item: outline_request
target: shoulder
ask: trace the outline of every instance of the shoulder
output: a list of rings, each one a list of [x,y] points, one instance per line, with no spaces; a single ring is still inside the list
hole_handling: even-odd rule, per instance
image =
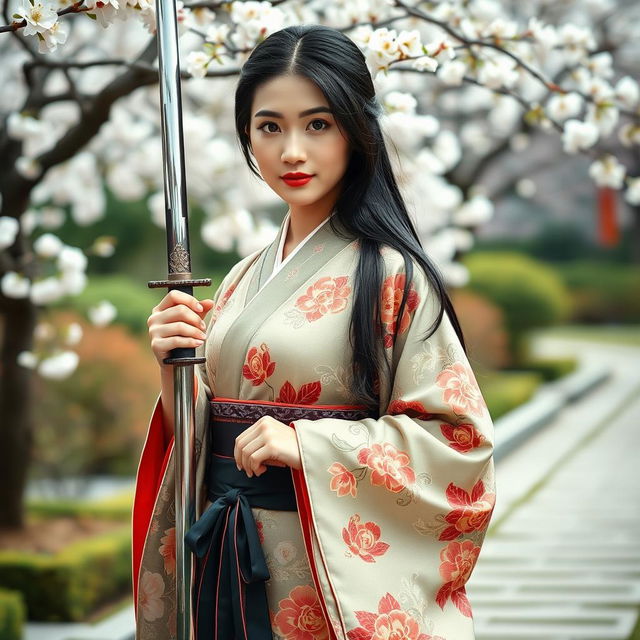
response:
[[[396,285],[401,282],[403,287],[407,273],[407,267],[403,254],[397,249],[388,245],[382,245],[380,249],[380,253],[383,263],[383,281],[387,287],[392,281]],[[425,272],[421,264],[416,260],[414,256],[409,255],[408,260],[412,266],[411,283],[411,288],[422,291],[426,291],[429,287],[429,281]]]

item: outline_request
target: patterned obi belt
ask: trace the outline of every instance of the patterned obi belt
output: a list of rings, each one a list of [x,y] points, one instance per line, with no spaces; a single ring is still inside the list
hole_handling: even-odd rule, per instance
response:
[[[195,640],[273,640],[265,584],[270,577],[251,508],[256,507],[275,510],[296,511],[297,507],[291,468],[271,465],[259,476],[248,477],[244,470],[238,470],[233,455],[236,437],[266,414],[286,424],[298,419],[336,418],[357,421],[373,414],[358,406],[289,405],[281,403],[214,398],[210,403],[209,437],[210,450],[205,477],[208,497],[212,502],[185,535],[185,543],[196,555],[193,588],[193,613]]]

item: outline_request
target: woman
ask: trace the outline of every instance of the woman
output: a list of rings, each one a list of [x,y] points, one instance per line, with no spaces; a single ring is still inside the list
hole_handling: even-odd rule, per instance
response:
[[[154,309],[148,321],[152,348],[162,370],[162,391],[151,420],[138,472],[133,521],[133,567],[138,639],[166,639],[175,635],[172,372],[162,361],[172,348],[196,346],[207,362],[196,369],[197,520],[185,538],[196,560],[193,606],[196,637],[222,640],[387,638],[468,640],[474,637],[471,608],[464,589],[478,556],[495,501],[493,465],[493,425],[465,353],[462,332],[438,272],[423,251],[394,179],[378,120],[380,110],[363,55],[349,38],[332,28],[308,24],[281,29],[258,45],[244,64],[235,95],[237,137],[249,165],[290,207],[273,243],[235,264],[210,301],[171,291]]]

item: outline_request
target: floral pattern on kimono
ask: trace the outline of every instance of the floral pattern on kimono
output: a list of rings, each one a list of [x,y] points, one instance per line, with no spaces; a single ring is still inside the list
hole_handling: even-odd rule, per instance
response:
[[[252,508],[270,575],[266,588],[274,639],[381,640],[471,640],[473,636],[472,609],[464,589],[479,554],[495,501],[492,422],[468,361],[446,313],[434,335],[422,341],[436,314],[436,301],[424,274],[414,261],[414,276],[402,317],[397,317],[406,275],[402,255],[387,246],[382,251],[384,274],[380,305],[383,334],[378,336],[380,351],[390,368],[379,372],[379,418],[295,420],[290,423],[297,436],[302,469],[291,469],[298,510],[291,512]],[[206,355],[206,363],[196,367],[196,518],[209,504],[203,483],[207,449],[208,400],[213,397],[266,402],[335,407],[357,404],[349,391],[351,352],[348,329],[352,308],[359,242],[337,236],[327,224],[297,253],[286,267],[269,280],[282,228],[272,244],[237,263],[214,294],[215,306],[208,319],[206,344],[197,351]],[[175,532],[173,465],[173,441],[164,442],[160,402],[156,402],[138,470],[133,521],[137,640],[172,640],[175,636]]]

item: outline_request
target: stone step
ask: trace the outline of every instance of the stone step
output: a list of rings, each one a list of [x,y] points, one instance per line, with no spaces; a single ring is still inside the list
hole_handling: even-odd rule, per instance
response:
[[[629,576],[640,580],[640,563],[625,563],[618,566],[588,566],[578,563],[566,563],[557,561],[546,566],[530,566],[513,565],[501,566],[485,565],[480,563],[475,567],[473,573],[485,577],[492,576],[518,576],[522,579],[535,576],[553,578],[580,576]]]
[[[469,581],[467,590],[472,606],[510,608],[544,604],[552,605],[557,604],[575,605],[592,604],[612,606],[629,605],[640,605],[640,583],[612,583],[607,585],[597,584],[584,585],[577,581],[543,581],[533,584],[519,580],[505,581],[502,577],[493,581],[479,580],[475,582]]]
[[[473,611],[476,640],[627,640],[634,627],[638,611],[630,609],[591,606],[587,609],[578,607],[563,606],[559,608],[546,606],[521,607],[512,611],[495,607],[484,606],[478,607],[473,606]]]

